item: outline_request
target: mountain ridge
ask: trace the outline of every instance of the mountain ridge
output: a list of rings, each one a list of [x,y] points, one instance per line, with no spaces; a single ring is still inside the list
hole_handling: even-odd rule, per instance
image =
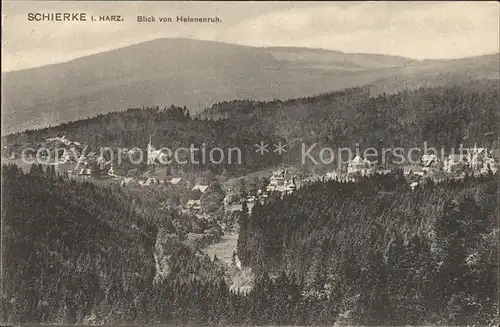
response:
[[[400,80],[407,80],[412,87],[418,87],[422,81],[432,80],[423,85],[455,83],[470,79],[489,77],[498,78],[495,60],[499,54],[456,60],[423,63],[410,58],[367,54],[350,54],[337,51],[287,47],[253,47],[213,41],[182,39],[157,39],[75,59],[67,62],[23,70],[2,73],[4,118],[2,134],[54,125],[107,112],[151,105],[185,105],[193,112],[200,112],[206,107],[219,101],[238,99],[270,100],[295,98],[352,87],[374,84],[374,92],[398,90]],[[396,81],[383,82],[395,76],[402,76]],[[408,66],[409,61],[415,64]]]
[[[455,61],[464,59],[477,58],[491,56],[496,56],[500,55],[500,52],[477,55],[473,56],[453,58],[426,58],[420,59],[398,55],[380,53],[348,52],[338,50],[322,48],[312,47],[286,46],[257,46],[238,44],[221,41],[208,40],[184,38],[159,38],[151,40],[138,42],[117,48],[110,49],[99,52],[86,55],[60,62],[47,64],[39,66],[12,70],[6,71],[2,71],[2,74],[7,74],[35,70],[41,68],[73,62],[82,59],[102,54],[133,47],[149,43],[170,40],[193,41],[219,44],[232,45],[241,47],[272,50],[273,51],[289,51],[318,52],[334,54],[353,55],[361,55],[397,58],[419,63],[442,61]]]

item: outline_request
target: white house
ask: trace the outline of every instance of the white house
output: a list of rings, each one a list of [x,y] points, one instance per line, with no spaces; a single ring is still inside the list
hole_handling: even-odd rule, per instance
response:
[[[441,162],[438,157],[434,154],[426,154],[422,155],[421,160],[422,169],[428,172],[438,170],[440,167]]]
[[[403,168],[403,172],[405,176],[415,175],[418,176],[424,176],[427,172],[428,171],[424,170],[422,166],[418,165],[413,165],[411,166],[407,166]]]
[[[201,210],[201,201],[199,200],[188,200],[188,201],[186,204],[186,209],[190,211],[196,212],[200,210]]]
[[[199,184],[195,185],[192,189],[192,191],[198,190],[202,193],[206,193],[207,190],[209,186],[207,185],[200,185]]]
[[[79,175],[84,176],[90,176],[91,174],[91,169],[89,168],[81,168],[79,174]]]
[[[497,164],[495,160],[496,159],[489,157],[491,158],[486,158],[483,162],[483,166],[481,169],[481,173],[483,174],[487,174],[491,170],[492,173],[496,173],[498,170]]]
[[[356,174],[367,175],[371,173],[371,163],[366,159],[361,158],[358,154],[348,163],[347,172],[349,174]]]
[[[466,164],[465,157],[459,154],[451,154],[444,160],[443,165],[443,170],[447,173],[457,173],[461,171]]]
[[[287,169],[286,168],[284,169],[280,169],[273,172],[271,177],[269,178],[270,182],[266,187],[266,191],[271,192],[275,191],[284,192],[290,185],[294,185],[292,187],[294,190],[296,187],[295,180],[295,176],[293,176],[290,180]]]
[[[133,180],[132,178],[123,178],[120,183],[120,186],[124,187],[130,184]]]
[[[172,178],[169,182],[171,183],[169,184],[176,185],[183,185],[185,184],[183,179],[179,177],[175,178]]]

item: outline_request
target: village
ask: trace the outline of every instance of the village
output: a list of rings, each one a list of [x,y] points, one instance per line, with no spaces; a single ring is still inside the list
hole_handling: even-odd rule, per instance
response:
[[[221,185],[224,211],[241,211],[244,202],[250,211],[255,202],[265,203],[271,196],[280,198],[293,193],[305,185],[333,180],[340,182],[353,182],[360,178],[367,177],[377,174],[388,174],[397,170],[402,171],[410,188],[414,189],[423,181],[430,179],[437,182],[447,179],[461,179],[468,175],[480,175],[495,174],[498,169],[498,151],[476,146],[464,150],[462,155],[452,154],[446,156],[442,159],[434,154],[423,154],[417,164],[396,165],[390,168],[374,164],[360,155],[357,155],[339,169],[321,174],[306,172],[291,166],[284,166],[278,169],[268,171],[252,180],[244,176],[237,178],[224,178],[201,172],[195,173],[184,172],[183,167],[173,167],[161,165],[163,153],[154,147],[150,138],[147,148],[147,160],[146,169],[120,167],[108,161],[95,151],[88,152],[78,168],[73,154],[81,152],[84,145],[76,141],[71,141],[64,136],[46,139],[45,146],[51,148],[64,149],[58,156],[51,154],[52,158],[57,156],[58,160],[49,164],[61,166],[58,171],[74,179],[91,179],[96,182],[107,182],[138,190],[146,188],[157,189],[184,195],[175,197],[178,201],[167,201],[162,205],[166,208],[178,210],[184,214],[190,214],[209,219],[211,218],[202,207],[201,197],[211,191],[211,185],[216,182]],[[16,154],[9,154],[9,159],[16,159]],[[126,156],[134,153],[125,153]]]

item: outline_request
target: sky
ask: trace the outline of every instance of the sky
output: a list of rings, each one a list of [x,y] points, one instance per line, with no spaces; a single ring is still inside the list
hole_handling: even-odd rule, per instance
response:
[[[112,1],[17,1],[2,1],[2,71],[18,70],[62,62],[88,55],[154,39],[168,37],[177,37],[226,42],[254,46],[288,46],[321,48],[352,53],[372,53],[396,55],[417,59],[459,58],[499,52],[499,26],[500,8],[497,2],[321,2],[255,2],[251,1],[223,2],[198,2]],[[28,13],[85,12],[89,15],[122,15],[124,22],[46,22],[27,21]],[[217,24],[189,23],[159,23],[158,17],[174,17],[178,16],[209,17],[217,16],[223,21]],[[136,17],[142,15],[156,17],[156,23],[138,23]]]

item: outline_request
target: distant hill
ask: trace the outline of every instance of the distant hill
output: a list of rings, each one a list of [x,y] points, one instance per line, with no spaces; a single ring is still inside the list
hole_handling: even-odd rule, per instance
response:
[[[434,61],[417,61],[402,57],[368,54],[348,54],[336,51],[300,48],[259,48],[208,41],[184,39],[160,39],[76,59],[68,62],[30,69],[3,73],[3,134],[54,125],[103,113],[135,107],[157,105],[185,105],[194,113],[215,102],[231,99],[269,100],[293,98],[373,83],[373,92],[391,92],[403,88],[453,83],[475,78],[498,78],[498,54],[458,60]]]

